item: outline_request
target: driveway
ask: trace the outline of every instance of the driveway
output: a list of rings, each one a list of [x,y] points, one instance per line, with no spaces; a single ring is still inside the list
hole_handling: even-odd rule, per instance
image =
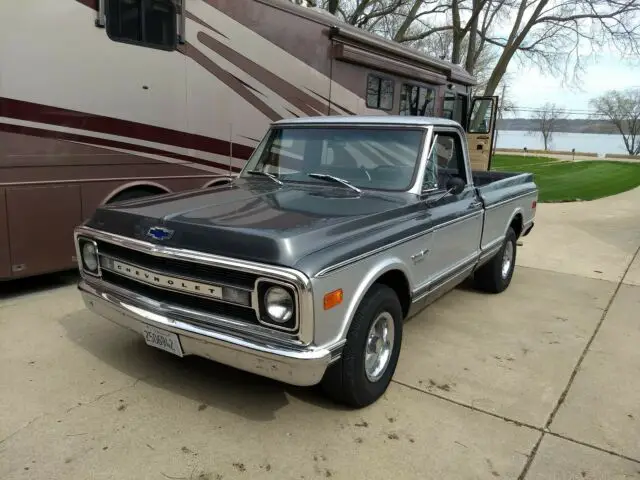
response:
[[[146,346],[141,338],[85,311],[70,276],[53,276],[8,286],[0,302],[0,479],[13,479],[297,479],[326,478],[343,479],[640,479],[640,257],[640,188],[614,197],[576,204],[539,204],[537,225],[518,251],[516,275],[509,290],[491,297],[460,286],[407,323],[400,363],[388,393],[376,404],[359,412],[341,408],[327,401],[313,389],[292,388],[197,358],[179,359]]]

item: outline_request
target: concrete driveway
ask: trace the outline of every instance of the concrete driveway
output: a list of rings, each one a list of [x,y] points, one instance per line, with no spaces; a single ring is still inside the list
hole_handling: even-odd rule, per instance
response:
[[[58,276],[6,286],[0,304],[0,479],[13,479],[289,479],[333,478],[338,479],[623,479],[640,477],[640,188],[615,197],[587,203],[539,205],[538,224],[519,250],[516,273],[510,290],[498,296],[483,295],[463,287],[452,292],[407,323],[399,368],[385,398],[369,408],[352,412],[329,403],[313,389],[292,388],[197,358],[179,359],[146,346],[141,338],[84,311],[71,277]]]

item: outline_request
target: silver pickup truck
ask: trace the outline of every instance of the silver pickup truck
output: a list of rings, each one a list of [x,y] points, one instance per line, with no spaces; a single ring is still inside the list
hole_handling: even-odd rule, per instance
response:
[[[196,355],[291,384],[307,386],[321,383],[328,395],[355,408],[371,404],[387,390],[401,352],[403,321],[469,277],[484,292],[498,293],[509,287],[515,267],[517,239],[533,229],[538,191],[531,174],[471,171],[465,134],[458,123],[440,118],[353,116],[304,118],[274,122],[240,174],[231,183],[203,190],[162,195],[104,206],[74,232],[81,277],[79,288],[89,310],[140,334],[148,344],[180,356]]]

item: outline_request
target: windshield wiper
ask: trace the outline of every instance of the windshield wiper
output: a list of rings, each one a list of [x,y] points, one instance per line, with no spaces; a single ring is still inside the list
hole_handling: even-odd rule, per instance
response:
[[[283,185],[283,182],[278,179],[277,177],[272,174],[263,171],[255,170],[249,170],[245,172],[249,174],[250,174],[266,176],[275,182],[280,185]]]
[[[360,189],[354,186],[346,180],[331,175],[318,173],[308,173],[307,176],[314,178],[336,182],[348,187],[357,192],[361,193]]]

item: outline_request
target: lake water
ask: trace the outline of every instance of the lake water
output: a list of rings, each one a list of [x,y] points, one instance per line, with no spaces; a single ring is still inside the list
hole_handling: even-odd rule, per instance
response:
[[[606,153],[615,154],[627,154],[621,135],[597,134],[569,133],[554,133],[549,146],[549,150],[566,151],[571,151],[574,147],[577,152],[596,153],[602,158]],[[522,149],[525,147],[531,150],[536,149],[544,150],[544,145],[542,137],[540,133],[533,134],[525,131],[497,131],[496,148],[509,148]]]

